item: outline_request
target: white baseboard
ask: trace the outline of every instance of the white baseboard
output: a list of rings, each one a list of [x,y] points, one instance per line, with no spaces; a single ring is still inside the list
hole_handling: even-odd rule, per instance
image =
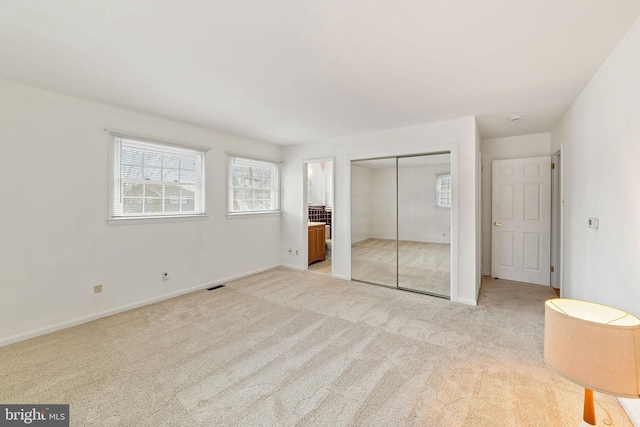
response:
[[[304,271],[304,268],[300,266],[291,264],[281,264],[278,266],[285,268],[291,269],[293,270]]]
[[[273,265],[271,266],[262,268],[210,282],[205,283],[145,300],[129,304],[78,318],[69,320],[45,327],[0,339],[0,347],[8,345],[53,332],[95,320],[147,305],[211,287],[272,269],[281,265]]]
[[[626,412],[635,427],[640,427],[640,399],[636,399],[620,398],[619,396],[618,400]]]
[[[456,302],[464,304],[473,306],[477,306],[477,301],[472,300],[470,299],[462,298],[458,298],[458,299]]]

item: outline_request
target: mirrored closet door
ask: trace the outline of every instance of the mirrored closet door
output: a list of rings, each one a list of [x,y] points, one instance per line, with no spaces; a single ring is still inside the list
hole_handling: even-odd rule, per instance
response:
[[[450,294],[451,181],[450,153],[435,154],[352,161],[352,279],[382,285],[448,298]]]
[[[451,197],[450,154],[446,154],[398,158],[398,203],[398,287],[444,297],[450,297],[450,255]]]
[[[369,160],[353,161],[351,166],[352,228],[352,279],[376,284],[397,287],[397,255],[396,162],[396,158]]]

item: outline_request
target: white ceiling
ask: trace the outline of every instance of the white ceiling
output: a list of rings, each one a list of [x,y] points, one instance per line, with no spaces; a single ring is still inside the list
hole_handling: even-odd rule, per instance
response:
[[[549,131],[568,107],[640,14],[640,0],[386,0],[233,0],[54,0],[2,0],[0,19],[0,77],[72,95],[140,110],[278,144],[290,144],[320,141],[335,137],[477,115],[482,136],[488,138]],[[526,117],[516,124],[506,118],[515,112]]]

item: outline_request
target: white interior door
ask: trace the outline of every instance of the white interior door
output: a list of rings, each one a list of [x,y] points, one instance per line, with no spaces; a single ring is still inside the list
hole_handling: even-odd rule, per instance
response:
[[[546,157],[520,159],[498,160],[492,162],[492,277],[546,285],[550,285],[550,240],[551,218],[551,157]]]

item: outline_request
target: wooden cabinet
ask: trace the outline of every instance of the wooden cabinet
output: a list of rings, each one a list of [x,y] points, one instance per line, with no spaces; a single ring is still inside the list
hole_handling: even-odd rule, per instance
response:
[[[311,264],[312,262],[325,260],[325,224],[319,225],[308,225],[308,264]]]

